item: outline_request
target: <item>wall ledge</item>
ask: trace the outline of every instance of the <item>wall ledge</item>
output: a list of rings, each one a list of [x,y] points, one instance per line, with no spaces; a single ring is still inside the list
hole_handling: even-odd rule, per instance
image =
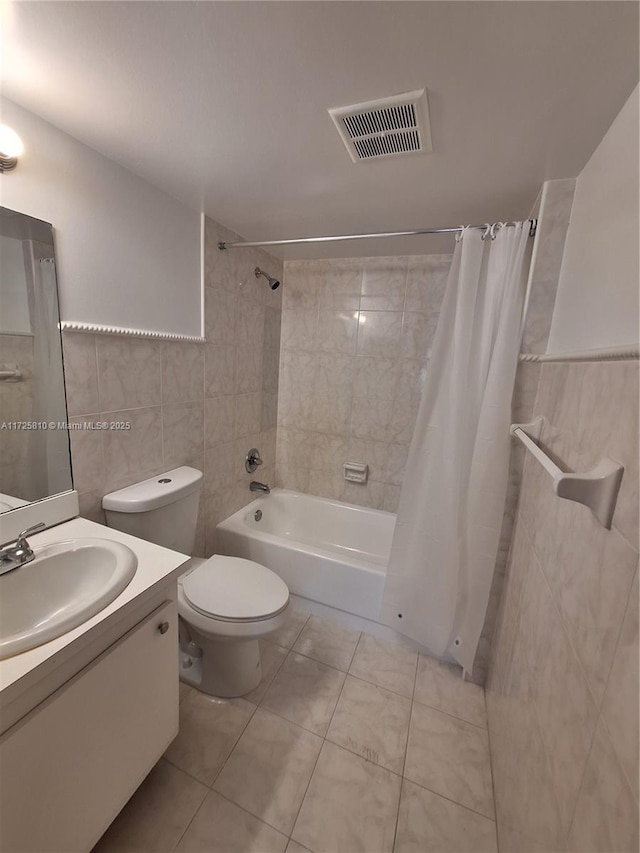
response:
[[[532,353],[520,353],[519,362],[541,363],[558,362],[585,362],[638,360],[640,356],[640,347],[634,344],[622,347],[612,347],[555,354],[551,353],[538,354]]]
[[[58,326],[62,331],[109,335],[116,335],[148,339],[184,342],[205,343],[206,338],[199,336],[184,335],[152,330],[146,330],[88,323],[83,323],[71,321],[61,321]]]

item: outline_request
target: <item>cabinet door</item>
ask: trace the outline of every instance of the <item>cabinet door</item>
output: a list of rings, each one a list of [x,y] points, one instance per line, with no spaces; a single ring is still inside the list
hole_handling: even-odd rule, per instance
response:
[[[57,850],[72,853],[90,850],[178,732],[178,670],[177,613],[174,601],[164,603],[71,680],[7,732],[0,742],[0,850],[4,853],[52,853]]]

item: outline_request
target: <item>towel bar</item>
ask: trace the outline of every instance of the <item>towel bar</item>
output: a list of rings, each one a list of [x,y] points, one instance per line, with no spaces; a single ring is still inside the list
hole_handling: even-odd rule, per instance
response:
[[[610,529],[623,473],[624,467],[609,457],[603,457],[591,471],[581,474],[563,472],[550,458],[537,443],[541,434],[544,419],[539,417],[529,424],[512,424],[510,428],[511,435],[519,439],[551,476],[553,480],[554,491],[559,497],[581,503],[589,507],[594,515],[605,528]]]

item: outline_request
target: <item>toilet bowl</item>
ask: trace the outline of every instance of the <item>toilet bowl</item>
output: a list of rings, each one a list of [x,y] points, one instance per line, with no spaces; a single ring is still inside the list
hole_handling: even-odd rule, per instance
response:
[[[289,591],[283,580],[266,567],[246,559],[216,555],[208,559],[191,558],[178,582],[178,611],[180,619],[180,679],[208,694],[221,697],[242,696],[256,687],[261,679],[259,639],[278,629],[286,621],[289,604]],[[108,526],[190,555],[194,546],[202,472],[183,466],[104,496],[103,502]]]
[[[182,622],[180,636],[180,679],[208,694],[224,697],[242,696],[256,687],[261,679],[259,639],[278,629],[286,621],[289,604],[289,592],[285,583],[273,572],[260,564],[240,558],[216,555],[206,560],[192,558],[187,572],[178,579],[178,612]]]

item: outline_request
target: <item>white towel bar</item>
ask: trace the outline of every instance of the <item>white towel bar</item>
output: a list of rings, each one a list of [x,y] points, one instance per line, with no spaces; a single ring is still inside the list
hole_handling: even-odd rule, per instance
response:
[[[15,367],[10,367],[0,366],[0,381],[5,381],[16,382],[21,380],[22,376],[21,372],[16,365]]]
[[[554,491],[559,497],[581,503],[589,507],[594,515],[605,528],[610,529],[623,473],[624,467],[609,457],[603,457],[593,470],[582,474],[563,472],[536,443],[540,437],[544,419],[540,417],[527,424],[513,424],[510,429],[511,435],[519,439],[553,478]]]

